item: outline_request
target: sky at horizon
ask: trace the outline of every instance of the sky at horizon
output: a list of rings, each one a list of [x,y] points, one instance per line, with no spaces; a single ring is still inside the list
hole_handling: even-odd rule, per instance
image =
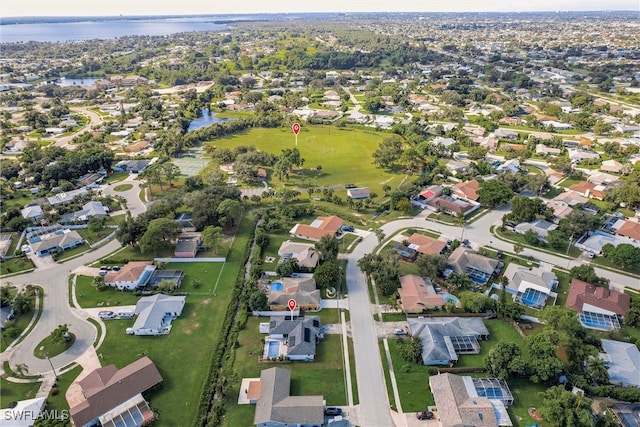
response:
[[[518,12],[541,11],[582,11],[623,10],[640,11],[640,0],[539,0],[535,1],[519,0],[400,0],[393,2],[386,0],[269,0],[265,1],[245,0],[187,0],[183,1],[169,0],[26,0],[1,0],[0,5],[0,17],[90,16],[181,15],[210,14],[287,13],[314,12]]]

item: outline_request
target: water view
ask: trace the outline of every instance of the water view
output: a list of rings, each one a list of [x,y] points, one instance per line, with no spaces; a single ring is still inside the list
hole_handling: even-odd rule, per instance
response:
[[[200,111],[202,115],[198,118],[192,121],[187,129],[187,131],[195,130],[204,127],[209,126],[216,123],[224,122],[230,120],[226,118],[218,118],[215,113],[211,112],[206,108]]]
[[[217,31],[227,29],[227,25],[194,19],[165,18],[161,19],[106,21],[59,22],[49,23],[21,24],[9,24],[0,26],[0,43],[37,41],[48,42],[61,42],[100,39],[112,39],[127,36],[160,36],[183,32],[206,31]]]

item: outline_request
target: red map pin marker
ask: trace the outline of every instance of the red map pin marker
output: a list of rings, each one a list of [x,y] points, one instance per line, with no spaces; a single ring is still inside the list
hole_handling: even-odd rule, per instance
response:
[[[290,311],[294,311],[297,305],[295,299],[289,299],[288,302],[288,306],[290,310]]]
[[[292,130],[295,135],[298,135],[300,131],[301,127],[302,126],[298,123],[294,123],[291,127]]]

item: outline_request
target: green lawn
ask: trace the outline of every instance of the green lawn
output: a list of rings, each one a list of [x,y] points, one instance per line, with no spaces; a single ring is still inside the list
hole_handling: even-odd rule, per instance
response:
[[[40,386],[40,382],[30,383],[16,383],[10,382],[4,378],[0,378],[0,407],[5,408],[9,408],[10,404],[17,401],[35,398]]]
[[[89,228],[81,229],[77,230],[82,237],[90,244],[94,244],[105,238],[116,230],[112,228],[102,228],[97,231],[93,231]],[[89,249],[87,245],[86,247],[83,246],[85,250]]]
[[[246,326],[239,334],[234,369],[238,377],[227,399],[227,412],[224,425],[229,426],[250,426],[255,412],[255,405],[237,405],[237,400],[241,378],[258,378],[262,370],[275,366],[291,370],[291,395],[299,396],[304,395],[323,395],[328,405],[343,405],[347,404],[343,363],[342,337],[338,335],[328,335],[317,345],[316,359],[312,362],[293,362],[287,363],[257,362],[264,348],[263,337],[258,331],[259,323],[265,321],[265,318],[256,318],[250,317],[247,322]],[[352,365],[352,371],[356,366]]]
[[[63,374],[58,376],[57,387],[52,390],[47,399],[46,405],[46,409],[50,411],[54,410],[59,412],[70,409],[66,399],[65,394],[69,387],[82,371],[82,366],[78,366],[73,369]],[[57,394],[54,395],[54,390],[57,389]]]
[[[580,182],[581,182],[585,181],[581,179],[574,179],[568,178],[563,180],[562,180],[557,184],[561,186],[561,187],[568,188],[571,186]]]
[[[88,244],[84,244],[74,248],[63,251],[60,255],[56,256],[56,261],[61,262],[68,259],[83,253],[92,250]],[[81,231],[83,230],[78,230]],[[83,233],[78,233],[81,234]]]
[[[114,187],[113,186],[113,190],[117,192],[122,192],[130,190],[134,186],[131,184],[120,184]]]
[[[120,368],[146,355],[154,361],[164,379],[160,388],[149,395],[150,404],[159,410],[158,426],[177,426],[193,424],[199,403],[204,381],[207,375],[214,348],[220,337],[220,326],[223,322],[239,270],[243,265],[245,247],[250,234],[253,230],[253,221],[244,219],[228,255],[223,269],[221,264],[216,263],[180,264],[180,268],[186,272],[184,290],[189,291],[182,316],[173,322],[172,330],[169,335],[155,337],[126,335],[125,331],[134,321],[113,321],[105,322],[107,331],[104,343],[97,351],[103,355],[102,365],[113,364]],[[197,290],[193,290],[193,281],[196,277],[202,284]],[[218,285],[215,296],[210,293],[217,281]]]
[[[26,257],[21,257],[17,258],[14,258],[0,262],[0,275],[15,273],[28,270],[34,268],[32,261]]]
[[[482,367],[484,364],[484,359],[488,353],[494,346],[500,342],[509,342],[514,343],[521,347],[524,347],[524,340],[510,323],[497,319],[483,320],[489,332],[489,339],[484,341],[479,341],[481,349],[479,354],[475,354],[461,355],[455,367]]]
[[[571,280],[570,274],[553,268],[552,272],[557,275],[558,281],[558,285],[555,291],[558,295],[556,302],[556,305],[563,307],[566,305],[567,298]]]
[[[377,149],[378,145],[386,135],[385,133],[353,128],[338,129],[331,126],[322,126],[304,125],[298,137],[298,148],[305,161],[303,169],[295,170],[286,181],[288,184],[304,187],[313,186],[318,187],[353,183],[359,186],[367,186],[379,195],[383,194],[382,187],[385,183],[393,187],[399,184],[403,175],[397,172],[379,169],[373,164],[371,154]],[[255,145],[258,149],[277,154],[287,148],[295,148],[295,137],[288,128],[276,129],[252,129],[248,131],[217,139],[211,143],[216,146],[233,149],[241,145]],[[334,193],[346,200],[346,189]],[[272,176],[272,185],[280,185],[278,179]],[[320,171],[315,170],[318,165],[323,166]]]
[[[354,234],[346,233],[340,241],[339,252],[342,253],[349,253],[349,248],[353,249],[354,248],[350,245],[357,240],[360,237]]]
[[[103,184],[107,184],[121,181],[127,178],[130,175],[126,172],[113,172],[103,180]]]
[[[544,392],[548,386],[541,384],[534,384],[526,379],[516,378],[506,380],[514,397],[514,404],[508,410],[508,412],[514,427],[527,427],[532,425],[536,421],[539,427],[551,427],[551,424],[544,421],[534,420],[528,413],[528,408],[532,407],[539,408],[542,406],[542,397],[540,393]]]
[[[13,321],[9,321],[4,325],[5,329],[1,331],[2,335],[0,338],[0,351],[4,351],[6,347],[12,343],[14,339],[18,337],[25,329],[31,320],[33,316],[35,302],[35,298],[31,307],[31,309],[27,312],[16,316],[16,317]],[[42,304],[42,298],[39,303]]]
[[[65,351],[72,346],[75,341],[75,335],[71,332],[69,332],[71,336],[71,341],[56,342],[49,336],[40,342],[36,347],[34,351],[35,356],[41,359],[45,359],[48,357],[54,357],[60,354]]]
[[[131,305],[135,304],[139,298],[129,291],[120,291],[111,287],[100,292],[93,284],[94,277],[88,276],[81,275],[76,277],[76,297],[80,306],[84,308],[95,307],[105,307],[123,305]]]
[[[428,387],[429,377],[429,367],[421,364],[410,363],[405,361],[400,354],[397,344],[397,340],[388,340],[390,354],[391,356],[399,394],[403,412],[414,412],[427,410],[427,406],[435,404],[433,396]],[[393,397],[393,391],[389,385],[388,390],[390,402],[394,402]],[[383,346],[381,341],[381,357],[386,360]]]
[[[496,235],[505,239],[521,243],[526,247],[544,252],[550,253],[556,255],[567,256],[571,257],[576,258],[581,255],[582,251],[573,245],[570,248],[567,255],[567,244],[564,244],[561,248],[555,249],[548,246],[543,247],[539,246],[532,246],[525,242],[524,235],[519,234],[509,230],[508,229],[502,230],[497,226],[494,230]]]

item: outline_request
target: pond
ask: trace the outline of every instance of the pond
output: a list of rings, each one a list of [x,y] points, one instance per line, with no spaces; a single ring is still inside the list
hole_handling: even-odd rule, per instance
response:
[[[215,124],[216,123],[224,122],[230,120],[226,118],[220,118],[216,117],[216,114],[205,108],[201,110],[201,116],[192,121],[188,126],[187,131],[190,131]]]
[[[94,85],[96,80],[100,80],[97,78],[86,77],[82,78],[68,78],[62,77],[54,82],[57,84],[63,86],[71,86],[90,87]]]

